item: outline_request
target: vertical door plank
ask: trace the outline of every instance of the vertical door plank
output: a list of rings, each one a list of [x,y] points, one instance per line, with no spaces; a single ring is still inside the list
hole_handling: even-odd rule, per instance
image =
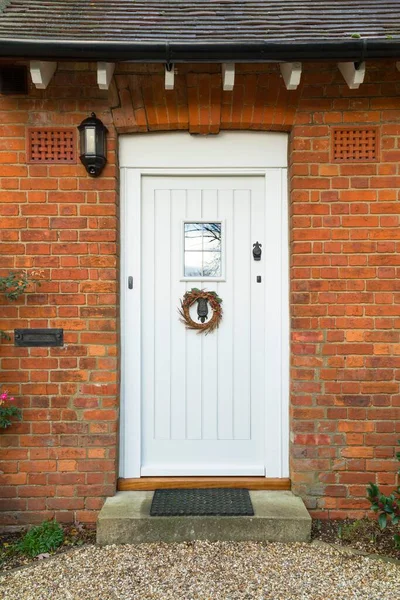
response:
[[[194,331],[186,330],[186,348],[187,352],[186,357],[186,434],[188,439],[201,439],[202,435],[202,358],[201,337]],[[187,189],[186,214],[186,219],[201,219],[202,215],[202,196],[201,189],[194,189],[196,181],[199,187],[200,182],[197,178],[193,184],[190,182],[191,189]],[[186,289],[189,290],[194,287],[200,287],[202,282],[194,279],[186,283]],[[195,313],[195,306],[193,313]]]
[[[235,247],[233,267],[235,273],[233,295],[233,337],[234,355],[233,359],[234,381],[233,423],[234,439],[250,439],[251,383],[250,370],[251,360],[250,319],[251,302],[250,293],[250,285],[252,250],[250,217],[251,201],[250,190],[234,190],[234,206],[235,214],[233,235]]]
[[[186,337],[185,326],[180,320],[178,310],[186,288],[185,282],[181,281],[183,270],[183,227],[186,205],[186,190],[171,190],[171,301],[170,305],[171,309],[170,318],[171,324],[171,439],[182,440],[186,438]]]
[[[234,393],[233,384],[233,285],[235,274],[233,261],[234,257],[233,222],[234,218],[233,191],[228,189],[219,189],[218,194],[218,203],[219,217],[224,220],[224,230],[225,242],[223,247],[225,266],[225,281],[219,284],[219,292],[222,299],[223,318],[217,333],[218,342],[218,439],[229,440],[233,438],[233,399]]]
[[[154,314],[155,328],[154,354],[155,374],[155,416],[154,426],[156,439],[170,439],[170,395],[171,377],[170,330],[171,326],[170,319],[171,310],[170,303],[171,269],[170,263],[171,257],[170,213],[171,209],[170,191],[166,189],[157,189],[155,193],[155,271],[154,284],[155,306]]]
[[[218,362],[217,349],[218,333],[215,331],[207,335],[201,334],[202,348],[202,388],[203,394],[202,435],[202,439],[217,439],[218,379]],[[203,204],[202,209],[204,218],[211,221],[218,218],[218,200],[217,189],[212,190],[203,190]],[[210,281],[205,283],[201,286],[210,291],[216,291],[218,294],[218,283]],[[210,318],[213,312],[210,308]],[[216,188],[219,182],[215,181]]]

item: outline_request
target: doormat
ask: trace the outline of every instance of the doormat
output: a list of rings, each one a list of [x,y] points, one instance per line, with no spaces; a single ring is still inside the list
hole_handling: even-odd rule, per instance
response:
[[[194,488],[196,489],[164,489],[155,491],[150,511],[150,516],[253,516],[254,512],[249,492],[247,489],[214,488],[204,489]]]

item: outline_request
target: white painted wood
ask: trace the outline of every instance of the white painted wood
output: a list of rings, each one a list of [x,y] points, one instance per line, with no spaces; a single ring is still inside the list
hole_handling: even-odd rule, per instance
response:
[[[99,89],[108,90],[114,73],[115,67],[115,63],[107,62],[97,62],[97,81]]]
[[[172,64],[170,65],[165,65],[165,90],[173,90],[174,88],[174,82],[175,74],[174,65]]]
[[[252,290],[255,285],[251,277],[252,243],[255,233],[251,231],[251,214],[255,200],[253,190],[254,183],[251,188],[242,190],[235,188],[233,193],[234,211],[233,236],[233,250],[231,258],[233,269],[233,293],[231,309],[232,313],[233,339],[233,438],[241,440],[251,439],[250,431],[251,425],[251,404],[254,400],[251,396],[251,361],[252,351],[263,353],[263,345],[253,349],[251,341],[251,323],[254,318],[260,318],[260,314],[252,315],[250,306]],[[256,418],[261,418],[262,405]]]
[[[142,224],[148,232],[154,226],[153,262],[154,266],[154,279],[150,283],[150,289],[146,288],[143,291],[143,303],[146,304],[148,296],[153,296],[154,306],[154,318],[150,317],[153,322],[149,324],[147,319],[143,319],[142,325],[145,337],[149,328],[154,336],[154,354],[148,358],[154,363],[154,384],[155,388],[154,397],[154,435],[156,439],[166,440],[170,439],[171,419],[170,413],[171,403],[171,354],[170,349],[171,303],[170,291],[171,279],[171,265],[170,261],[171,253],[171,198],[172,192],[168,189],[157,189],[148,196],[143,195],[143,204],[154,196],[154,219],[153,224],[149,219]],[[147,271],[151,259],[147,260],[145,252],[142,256],[142,268]]]
[[[44,61],[32,60],[30,63],[30,72],[33,83],[37,89],[46,89],[55,72],[57,68],[57,62]]]
[[[140,398],[147,398],[148,419],[143,419],[143,407],[140,399],[141,409],[141,457],[140,470],[143,463],[146,459],[146,450],[142,443],[143,439],[153,438],[155,434],[155,417],[154,413],[156,388],[155,357],[156,348],[155,339],[155,291],[154,287],[155,275],[155,195],[148,190],[149,179],[142,179],[142,189],[138,190],[138,194],[135,204],[139,203],[141,211],[134,220],[140,219],[139,226],[142,233],[141,240],[141,248],[139,252],[141,269],[141,289],[139,299],[139,325],[142,337],[140,361],[142,377],[142,388]],[[148,256],[145,269],[143,265],[143,256]],[[143,323],[146,323],[146,329],[144,333]],[[142,198],[146,197],[146,202],[142,202]],[[144,302],[144,294],[146,297]]]
[[[287,166],[288,138],[287,134],[278,132],[265,133],[261,132],[221,132],[216,136],[197,136],[189,135],[185,132],[172,132],[170,133],[161,133],[126,135],[119,136],[120,148],[119,156],[120,166],[125,167],[145,169],[189,169],[193,172],[198,169],[214,169],[218,172],[225,168],[233,170],[240,169],[261,169],[277,167],[285,168]]]
[[[290,369],[290,314],[289,309],[290,275],[289,255],[288,251],[289,245],[289,231],[288,216],[289,212],[288,199],[288,174],[287,169],[280,169],[280,184],[276,181],[275,193],[281,197],[280,226],[280,236],[277,241],[280,261],[281,283],[279,299],[280,316],[281,360],[278,386],[280,391],[281,419],[280,435],[281,461],[276,470],[271,466],[270,471],[272,477],[289,477],[289,430],[290,426],[289,419]],[[275,450],[267,448],[267,453]],[[266,431],[267,438],[269,430],[267,426]],[[268,353],[265,358],[268,362]],[[268,186],[268,177],[266,181]]]
[[[176,314],[175,318],[171,319],[171,353],[175,358],[171,365],[171,439],[185,440],[186,436],[186,370],[182,375],[182,366],[186,360],[186,331]],[[177,307],[186,290],[186,284],[181,280],[182,270],[182,245],[172,244],[171,249],[171,291],[170,298],[171,306]],[[171,208],[171,239],[177,240],[183,236],[183,224],[186,212],[186,190],[173,190],[173,200]]]
[[[202,412],[203,382],[201,377],[202,369],[202,342],[201,337],[194,332],[190,332],[186,331],[186,355],[185,359],[186,381],[186,439],[193,440],[201,440],[202,436]],[[187,220],[202,219],[203,215],[202,208],[202,190],[188,182],[184,187],[186,190],[186,210],[185,217]],[[186,282],[186,290],[190,290],[193,287],[202,287],[200,280],[193,279],[189,282]],[[175,180],[173,184],[175,187],[179,182]]]
[[[280,289],[272,304],[265,301],[265,332],[271,332],[271,339],[265,343],[264,370],[266,374],[265,418],[260,421],[264,448],[262,462],[243,464],[242,455],[232,468],[230,452],[224,453],[219,446],[213,450],[209,461],[202,453],[201,444],[212,436],[214,424],[208,411],[207,428],[202,420],[204,439],[190,440],[195,454],[200,452],[203,462],[199,466],[190,461],[190,473],[194,475],[212,474],[217,475],[259,475],[264,473],[270,477],[288,477],[288,363],[289,355],[287,245],[287,225],[286,178],[286,170],[255,167],[229,169],[225,167],[219,168],[217,159],[212,168],[205,167],[210,157],[206,154],[197,157],[196,166],[190,169],[190,173],[204,176],[224,174],[223,179],[249,179],[261,175],[265,178],[265,238],[271,235],[269,251],[269,274],[279,274],[282,270],[287,275],[273,280],[273,290]],[[134,233],[123,236],[121,240],[125,248],[125,256],[122,260],[122,329],[123,345],[122,370],[121,467],[120,474],[124,477],[136,477],[140,475],[183,475],[188,474],[187,453],[182,456],[183,460],[165,469],[162,464],[149,464],[140,458],[140,421],[141,376],[145,385],[145,371],[141,374],[140,347],[143,353],[146,337],[135,334],[124,335],[124,324],[128,323],[130,331],[141,332],[140,315],[146,306],[136,280],[141,268],[140,259],[134,267],[134,290],[128,290],[124,287],[128,270],[141,237],[141,226],[137,227],[137,216],[141,214],[138,202],[150,175],[172,175],[185,177],[189,170],[180,168],[178,160],[171,169],[129,168],[123,171],[121,182],[121,228]],[[182,441],[182,431],[186,418],[182,414],[183,392],[186,382],[180,379],[180,370],[171,368],[171,441],[174,453],[179,454],[178,446]],[[224,208],[232,205],[229,199],[229,189],[218,190],[218,217],[226,222],[226,234],[229,239],[231,213]],[[232,425],[217,418],[218,441],[232,443]],[[173,190],[176,198],[176,211],[171,207],[171,222],[182,222],[183,189]],[[171,348],[179,349],[182,358],[187,352],[176,334],[179,330],[177,319],[171,325]],[[229,352],[220,352],[220,338],[223,332],[222,327],[218,332],[218,371],[229,362]],[[227,283],[216,283],[227,286],[223,295],[225,304],[229,297],[229,267],[227,267]],[[181,287],[173,293],[171,285],[171,307],[178,294],[181,298]],[[225,306],[224,325],[229,323],[229,312]],[[276,348],[280,348],[278,362],[273,364],[272,359],[276,354]],[[273,344],[278,334],[283,340],[280,345]],[[249,154],[243,142],[241,146],[242,155]],[[253,326],[251,337],[255,336],[261,331]],[[148,221],[150,216],[147,212],[139,221]],[[178,225],[171,229],[171,237],[175,237]],[[203,351],[202,369],[208,364]],[[265,240],[263,249],[266,253],[269,245]],[[184,282],[176,282],[177,286],[186,286]],[[245,134],[242,140],[252,141]],[[131,163],[135,161],[136,156],[132,154]],[[128,302],[129,294],[135,299]],[[174,251],[171,246],[171,262]],[[152,139],[161,137],[156,133]],[[227,253],[230,242],[227,238]],[[252,362],[252,371],[257,368]],[[218,417],[222,409],[219,404]],[[143,437],[146,428],[143,423]],[[280,215],[276,222],[277,210]],[[252,294],[251,303],[256,298]],[[142,465],[140,473],[137,465]],[[279,417],[274,413],[276,407]],[[212,390],[208,398],[212,398]]]
[[[215,335],[201,336],[202,352],[202,371],[201,375],[202,383],[202,412],[201,416],[202,432],[202,439],[207,440],[214,440],[218,438],[218,344],[218,330]],[[211,221],[218,221],[219,216],[218,211],[218,189],[205,189],[202,195],[202,214]],[[220,294],[220,284],[211,280],[202,279],[201,283],[202,287],[213,290]],[[225,237],[225,231],[221,231],[222,239]],[[187,287],[192,287],[190,282]]]
[[[252,372],[255,380],[252,386],[251,359],[253,354],[264,356],[264,335],[252,338],[251,331],[263,321],[263,304],[258,304],[259,313],[251,312],[251,295],[256,283],[251,276],[253,233],[251,227],[253,210],[255,224],[264,218],[264,177],[144,177],[142,201],[142,230],[143,236],[142,273],[142,334],[143,387],[142,406],[144,436],[142,440],[143,456],[141,474],[155,473],[155,467],[161,473],[190,475],[196,473],[209,474],[206,464],[213,463],[212,473],[224,475],[227,465],[229,472],[241,474],[249,468],[248,474],[264,474],[264,431],[260,425],[264,420],[263,369]],[[180,246],[180,238],[171,235],[171,212],[179,191],[186,194],[185,219],[189,221],[201,220],[226,219],[225,214],[218,214],[218,194],[221,190],[231,192],[232,213],[234,217],[232,255],[226,257],[226,263],[232,262],[233,287],[232,304],[225,307],[231,314],[232,337],[225,346],[217,333],[206,336],[186,330],[185,355],[178,351],[177,357],[171,350],[171,323],[178,320],[179,297],[171,303],[171,267],[170,258]],[[174,371],[175,383],[185,381],[185,398],[186,430],[184,439],[175,439],[171,434],[171,371]],[[226,381],[218,368],[218,348],[221,344],[221,359],[227,362],[227,354],[231,351],[231,367]],[[232,422],[231,435],[224,440],[218,439],[218,420]],[[206,287],[219,293],[225,302],[224,289],[226,282],[209,282]],[[187,289],[204,287],[202,279],[193,278],[185,283]],[[152,216],[148,207],[153,205],[155,210]],[[252,388],[258,390],[258,395],[252,396]],[[219,407],[219,401],[226,408],[224,412]],[[223,319],[221,331],[227,326]],[[232,398],[225,399],[231,392]],[[258,266],[263,269],[265,262]]]
[[[219,464],[217,468],[214,462],[204,462],[200,468],[196,465],[191,465],[190,472],[190,476],[203,476],[206,474],[209,476],[264,476],[264,470],[258,465],[250,465],[242,466],[238,464],[233,467],[230,463],[224,464]],[[163,463],[150,466],[143,466],[141,472],[142,476],[148,477],[153,476],[188,476],[187,463],[183,462],[180,464],[176,464],[166,467]],[[202,450],[199,447],[199,452]]]
[[[339,62],[338,67],[344,78],[347,84],[350,89],[358,89],[363,82],[365,77],[366,67],[365,61],[359,64],[352,62]]]
[[[218,365],[218,394],[217,427],[218,439],[223,440],[233,439],[233,407],[234,393],[233,382],[234,378],[233,365],[233,333],[234,317],[233,313],[234,293],[234,261],[229,259],[226,263],[226,282],[223,289],[223,312],[224,326],[218,330],[218,353],[217,357]],[[233,189],[218,190],[218,208],[219,216],[223,215],[225,219],[225,253],[229,256],[234,257],[234,200]],[[218,292],[222,294],[221,285]]]
[[[302,71],[302,62],[291,62],[289,63],[280,63],[280,68],[281,74],[284,80],[285,85],[288,90],[295,90],[300,83]]]
[[[288,241],[287,200],[283,193],[287,191],[286,185],[282,185],[283,178],[286,177],[286,170],[269,170],[266,176],[266,198],[282,197],[280,202],[271,202],[268,211],[268,216],[266,220],[265,249],[266,255],[275,259],[268,261],[266,274],[267,280],[275,283],[266,287],[265,308],[267,334],[265,339],[266,347],[265,361],[266,383],[265,393],[266,403],[265,411],[266,419],[265,425],[266,437],[266,473],[271,477],[288,477],[288,444],[286,436],[283,432],[288,431],[289,355],[289,305],[287,300],[289,287],[288,255],[287,251]]]
[[[141,402],[133,402],[132,398],[141,398],[142,394],[141,333],[141,209],[140,200],[141,178],[139,171],[128,169],[122,169],[121,176],[121,244],[125,251],[121,253],[121,310],[124,325],[121,329],[121,351],[122,355],[121,366],[123,376],[121,380],[121,420],[126,426],[121,428],[121,449],[120,472],[121,477],[140,478],[141,456]],[[133,290],[128,289],[128,276],[133,276]]]
[[[235,63],[222,63],[222,69],[223,91],[232,91],[234,87],[235,77]]]

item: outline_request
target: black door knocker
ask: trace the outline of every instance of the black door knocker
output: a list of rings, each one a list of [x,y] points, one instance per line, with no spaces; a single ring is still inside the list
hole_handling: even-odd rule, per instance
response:
[[[200,297],[202,298],[198,298],[197,303],[197,308],[198,320],[199,320],[203,323],[205,322],[208,316],[208,300],[205,298]]]
[[[255,261],[260,261],[261,259],[262,249],[261,251],[262,245],[257,240],[257,242],[253,244],[253,257]]]

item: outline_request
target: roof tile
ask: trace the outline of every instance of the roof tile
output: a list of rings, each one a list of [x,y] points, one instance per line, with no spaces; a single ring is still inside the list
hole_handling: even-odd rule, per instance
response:
[[[177,0],[162,1],[145,0],[0,0],[0,39],[73,40],[151,42],[177,41],[181,42],[276,41],[336,41],[356,37],[382,39],[400,38],[400,17],[399,0],[332,0],[328,1],[312,0],[197,0],[192,2]]]

